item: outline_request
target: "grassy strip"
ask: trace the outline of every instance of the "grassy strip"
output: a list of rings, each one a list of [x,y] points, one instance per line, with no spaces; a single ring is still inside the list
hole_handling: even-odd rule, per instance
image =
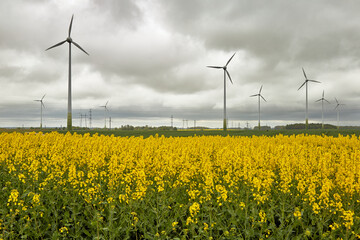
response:
[[[303,135],[320,135],[336,137],[340,135],[345,136],[349,136],[353,135],[358,136],[360,135],[360,130],[346,130],[328,129],[320,130],[322,129],[304,130],[267,130],[263,131],[255,130],[229,130],[225,132],[221,130],[182,130],[172,131],[150,130],[115,130],[93,129],[91,130],[88,129],[84,130],[74,130],[70,133],[84,134],[88,133],[92,135],[96,134],[110,136],[112,135],[122,137],[137,137],[141,136],[145,138],[156,135],[168,137],[178,137],[201,136],[269,136],[284,135],[288,136],[305,134]],[[18,132],[22,133],[35,131],[36,132],[50,133],[51,132],[56,131],[59,133],[65,134],[69,131],[64,130],[52,129],[0,129],[0,133],[5,132]]]

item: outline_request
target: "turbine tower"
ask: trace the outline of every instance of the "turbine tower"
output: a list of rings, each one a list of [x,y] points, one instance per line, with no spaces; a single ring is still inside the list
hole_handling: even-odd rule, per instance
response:
[[[105,127],[104,127],[106,130],[106,113],[108,112],[107,105],[109,101],[107,101],[105,105],[99,107],[104,107],[105,112],[104,117],[105,115]]]
[[[319,81],[308,79],[305,72],[303,68],[302,69],[305,79],[304,83],[297,89],[300,90],[305,84],[306,86],[306,108],[305,123],[305,127],[307,131],[308,127],[308,82],[311,82],[320,83]]]
[[[314,102],[317,102],[322,101],[322,129],[324,129],[324,118],[323,114],[324,110],[324,101],[328,102],[329,104],[330,102],[324,98],[324,91],[323,89],[322,97],[323,98],[321,98]]]
[[[223,125],[223,130],[225,131],[227,130],[227,126],[226,109],[226,75],[228,76],[231,83],[233,83],[229,73],[227,69],[227,67],[230,62],[236,53],[236,51],[227,62],[225,66],[206,66],[210,68],[223,69],[224,71],[224,108]]]
[[[340,104],[336,98],[335,99],[337,104],[335,108],[337,111],[337,129],[339,129],[339,114],[340,110],[339,106],[346,105],[344,104]]]
[[[46,94],[42,97],[42,98],[38,100],[33,100],[36,101],[40,102],[41,108],[41,118],[40,125],[40,129],[42,129],[42,120],[43,110],[42,112],[43,106],[45,109],[45,106],[43,102],[43,100]]]
[[[88,55],[90,55],[88,53],[75,42],[74,42],[70,36],[71,34],[72,24],[74,15],[72,15],[72,16],[69,28],[68,35],[67,39],[48,48],[46,51],[50,49],[54,48],[63,44],[66,42],[70,43],[69,44],[69,62],[68,81],[68,105],[67,124],[67,131],[72,130],[72,106],[71,87],[71,45],[73,44],[81,50]]]
[[[266,102],[265,98],[261,95],[262,87],[264,86],[261,86],[261,87],[258,94],[251,95],[250,97],[254,97],[257,96],[258,98],[258,127],[259,131],[261,129],[260,126],[261,128],[260,123],[260,103],[261,99],[259,98],[261,98]]]

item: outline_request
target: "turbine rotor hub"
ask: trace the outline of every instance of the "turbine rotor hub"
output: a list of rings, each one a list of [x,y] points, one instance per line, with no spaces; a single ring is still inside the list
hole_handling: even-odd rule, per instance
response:
[[[66,40],[67,42],[72,43],[72,38],[70,37],[69,36]]]

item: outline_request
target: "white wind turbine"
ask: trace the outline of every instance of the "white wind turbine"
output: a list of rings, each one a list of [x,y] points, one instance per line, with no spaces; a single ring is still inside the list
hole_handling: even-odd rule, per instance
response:
[[[259,98],[261,98],[266,102],[265,98],[261,95],[262,87],[264,86],[261,86],[261,87],[258,94],[251,95],[250,97],[254,97],[257,96],[258,98],[258,127],[259,131],[261,126],[260,125],[260,103],[261,99]]]
[[[314,102],[318,102],[321,101],[322,103],[322,129],[324,129],[324,113],[323,115],[324,111],[324,101],[328,102],[330,105],[330,102],[324,98],[324,91],[323,89],[322,97],[323,98],[321,98]]]
[[[339,129],[339,114],[340,110],[339,106],[342,106],[346,104],[340,104],[336,98],[335,99],[337,104],[335,108],[337,111],[337,129]]]
[[[72,130],[72,106],[71,87],[71,45],[73,44],[81,50],[88,55],[90,55],[88,53],[75,42],[74,42],[70,36],[71,32],[73,19],[74,15],[72,15],[72,16],[69,28],[68,35],[67,39],[50,47],[46,49],[46,51],[50,49],[54,48],[63,44],[66,42],[70,43],[69,44],[69,62],[68,81],[68,106],[67,125],[67,130]]]
[[[308,82],[311,82],[320,83],[319,81],[313,80],[308,79],[305,72],[303,68],[302,69],[305,79],[304,83],[297,89],[300,90],[305,84],[306,86],[306,106],[305,127],[307,131],[308,128]]]
[[[41,110],[41,117],[40,126],[40,130],[42,128],[42,124],[43,112],[43,106],[45,109],[45,106],[43,102],[43,100],[46,94],[44,94],[42,98],[38,100],[33,100],[39,102],[40,102]]]
[[[233,83],[229,73],[227,70],[227,67],[230,62],[236,53],[236,51],[232,56],[227,62],[225,66],[206,66],[210,68],[223,69],[224,71],[224,109],[223,126],[223,130],[225,131],[227,130],[227,126],[226,109],[226,75],[228,76],[231,83]]]
[[[103,107],[105,112],[104,114],[105,118],[105,127],[104,127],[106,130],[106,116],[108,111],[107,106],[107,105],[109,101],[107,101],[105,105],[99,107]]]

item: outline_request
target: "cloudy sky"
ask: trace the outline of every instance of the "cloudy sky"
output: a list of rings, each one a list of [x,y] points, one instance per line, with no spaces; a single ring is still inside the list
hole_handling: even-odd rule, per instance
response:
[[[170,125],[170,118],[173,114],[175,127],[183,127],[183,119],[187,119],[189,127],[196,121],[197,126],[222,127],[223,109],[223,70],[206,68],[209,64],[221,66],[236,52],[228,67],[233,83],[227,82],[227,113],[230,126],[245,127],[247,121],[251,127],[257,124],[257,98],[249,98],[263,85],[262,93],[267,102],[261,102],[261,113],[262,125],[272,126],[303,122],[305,117],[305,88],[298,89],[304,81],[302,66],[310,78],[322,83],[309,83],[309,122],[321,122],[321,103],[316,102],[325,90],[325,97],[331,104],[324,104],[325,123],[336,124],[335,96],[342,104],[340,114],[340,125],[360,125],[360,13],[360,1],[352,0],[339,1],[335,0],[302,1],[288,0],[223,0],[105,0],[0,0],[0,127],[38,126],[40,121],[40,103],[32,100],[39,99],[45,94],[44,126],[65,126],[67,113],[68,43],[47,51],[45,49],[66,39],[72,13],[74,17],[71,38],[88,52],[89,57],[76,47],[72,48],[73,125],[80,126],[80,114],[88,114],[92,108],[93,126],[103,127],[104,123],[104,108],[98,107],[108,102],[109,112],[114,127],[127,124],[138,125]]]

